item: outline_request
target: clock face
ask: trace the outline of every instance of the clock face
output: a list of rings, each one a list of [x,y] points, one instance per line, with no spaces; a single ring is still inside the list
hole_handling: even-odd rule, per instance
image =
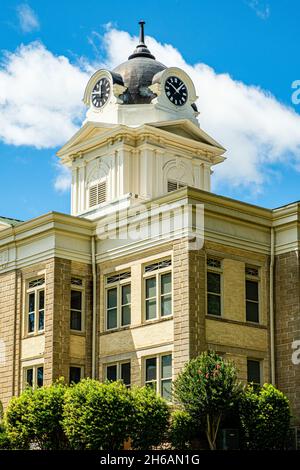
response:
[[[91,99],[93,106],[97,108],[101,108],[107,101],[109,97],[110,93],[111,85],[110,87],[110,82],[107,78],[103,77],[96,83],[91,94]]]
[[[188,94],[187,88],[183,81],[177,77],[175,76],[171,76],[166,80],[165,85],[165,92],[168,98],[173,104],[178,106],[182,106],[187,102]]]

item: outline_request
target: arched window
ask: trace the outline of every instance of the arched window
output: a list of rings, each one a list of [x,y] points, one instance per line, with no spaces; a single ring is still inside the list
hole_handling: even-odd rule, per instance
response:
[[[87,203],[89,208],[92,208],[106,202],[108,199],[108,182],[109,166],[105,163],[100,161],[93,165],[88,175],[87,182]]]
[[[107,183],[106,179],[104,180],[99,182],[95,184],[91,184],[89,188],[89,206],[90,208],[102,203],[106,202],[107,198]]]
[[[176,160],[171,160],[166,163],[163,169],[164,175],[164,182],[167,192],[171,192],[181,188],[185,186],[194,186],[194,181],[191,168],[184,162],[179,159],[174,159]]]

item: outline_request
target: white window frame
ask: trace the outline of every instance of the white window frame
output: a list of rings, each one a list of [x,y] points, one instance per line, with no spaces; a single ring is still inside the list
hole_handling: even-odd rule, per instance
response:
[[[261,323],[261,270],[259,266],[254,266],[246,265],[245,268],[245,321],[248,323],[257,325]],[[257,282],[258,286],[258,301],[252,301],[248,299],[247,300],[246,286],[246,282],[248,281]],[[247,319],[247,302],[249,302],[254,303],[258,305],[258,322],[254,322],[250,320]],[[248,275],[246,270],[249,268],[251,269],[255,269],[258,271],[258,275]]]
[[[38,368],[42,367],[43,369],[43,383],[42,387],[44,384],[44,376],[45,368],[44,363],[40,363],[42,364],[37,364],[25,366],[22,368],[23,374],[23,389],[24,389],[28,386],[27,379],[27,371],[31,369],[33,370],[33,380],[32,389],[37,388],[37,374]]]
[[[71,281],[70,294],[70,322],[69,326],[72,333],[84,333],[85,331],[85,325],[86,321],[85,316],[85,284],[83,279],[78,277],[82,282],[82,283],[81,287],[80,285],[72,284],[72,282]],[[71,314],[72,310],[76,311],[80,311],[71,308],[71,291],[80,291],[81,293],[82,304],[81,307],[81,328],[80,330],[74,329],[71,328]],[[76,276],[72,276],[73,279]]]
[[[128,384],[124,384],[127,388],[131,388],[132,368],[131,360],[129,359],[127,360],[117,361],[105,364],[104,367],[104,374],[105,380],[108,380],[107,375],[107,368],[110,367],[116,366],[117,376],[116,381],[122,381],[121,372],[121,368],[123,364],[130,364],[130,383]]]
[[[80,369],[80,379],[81,381],[84,377],[84,366],[76,364],[73,364],[73,363],[69,365],[69,384],[70,382],[70,369],[72,368],[76,368]]]
[[[24,336],[32,336],[42,334],[44,334],[45,330],[46,310],[46,279],[44,274],[40,276],[35,276],[34,278],[26,280],[26,292],[25,311],[24,334]],[[28,331],[29,323],[29,297],[33,292],[35,296],[35,301],[34,312],[34,330],[31,332]],[[40,311],[39,306],[39,292],[44,290],[44,328],[39,331],[39,315]],[[29,287],[30,282],[37,280],[44,278],[44,283],[40,285],[33,287]]]
[[[224,280],[223,265],[223,261],[220,257],[208,254],[206,260],[206,283],[205,287],[206,293],[206,314],[211,317],[216,318],[221,318],[223,317],[223,313],[224,299],[223,300],[224,290],[223,286]],[[208,273],[215,273],[220,275],[220,294],[217,294],[213,292],[209,292],[207,288]],[[220,315],[209,313],[208,308],[208,294],[214,295],[220,297]],[[219,262],[220,262],[220,268],[218,267],[208,266],[207,262],[208,262],[209,259],[213,259]]]
[[[155,382],[156,384],[156,392],[158,395],[162,396],[162,386],[164,381],[171,380],[171,385],[173,382],[173,374],[174,362],[173,355],[171,351],[167,351],[159,354],[153,355],[153,354],[146,356],[143,357],[143,383],[145,387],[146,385]],[[165,356],[171,356],[172,364],[172,373],[170,377],[168,377],[162,378],[162,357],[164,357]],[[149,359],[156,359],[156,380],[147,381],[146,372],[147,374],[146,361]]]
[[[263,380],[263,360],[261,359],[250,357],[248,357],[246,358],[247,362],[247,383],[252,383],[255,385],[262,386]],[[248,361],[251,361],[259,363],[259,367],[260,383],[250,382],[248,382]]]
[[[145,268],[150,265],[162,262],[170,259],[169,256],[168,258],[159,260],[144,264],[143,269],[143,321],[147,323],[150,322],[173,317],[174,310],[173,301],[173,270],[172,266],[173,264],[171,258],[171,265],[164,268],[160,268],[149,272],[145,272]],[[161,279],[162,275],[171,273],[171,293],[166,295],[171,295],[171,315],[161,315],[161,298],[164,296],[161,293]],[[156,297],[146,298],[146,281],[151,278],[155,278],[156,282]],[[155,298],[156,300],[156,317],[151,319],[147,319],[146,314],[147,311],[146,306],[146,301]]]
[[[108,284],[106,279],[114,275],[112,274],[106,275],[105,280],[105,330],[108,331],[115,331],[115,330],[127,328],[131,326],[131,317],[130,319],[130,323],[122,326],[122,307],[130,305],[130,318],[132,311],[132,302],[129,304],[122,304],[122,288],[126,286],[130,286],[130,297],[132,293],[131,276],[125,279],[120,279],[114,282]],[[108,291],[112,289],[117,289],[117,307],[116,305],[117,313],[117,326],[114,328],[108,328],[108,301],[107,303]]]

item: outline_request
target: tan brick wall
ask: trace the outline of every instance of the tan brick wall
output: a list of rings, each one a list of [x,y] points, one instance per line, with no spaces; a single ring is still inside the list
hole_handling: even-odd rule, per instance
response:
[[[294,365],[292,362],[292,342],[296,340],[300,340],[300,276],[299,253],[295,251],[289,253],[280,255],[276,257],[275,283],[275,298],[276,304],[275,321],[276,327],[275,331],[276,335],[276,378],[278,387],[287,395],[290,401],[295,421],[300,426],[300,365]]]

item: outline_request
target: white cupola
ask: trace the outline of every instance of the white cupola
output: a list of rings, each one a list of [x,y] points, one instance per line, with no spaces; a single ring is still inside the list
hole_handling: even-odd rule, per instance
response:
[[[72,215],[95,219],[107,213],[136,202],[156,198],[187,185],[209,191],[212,166],[223,161],[225,149],[201,129],[197,120],[198,112],[195,103],[197,99],[194,85],[190,77],[182,70],[176,67],[168,68],[156,60],[145,44],[144,35],[144,22],[140,21],[140,40],[134,52],[129,56],[128,60],[111,71],[102,69],[93,74],[86,87],[83,100],[88,108],[85,120],[82,127],[58,153],[63,163],[72,168]]]

